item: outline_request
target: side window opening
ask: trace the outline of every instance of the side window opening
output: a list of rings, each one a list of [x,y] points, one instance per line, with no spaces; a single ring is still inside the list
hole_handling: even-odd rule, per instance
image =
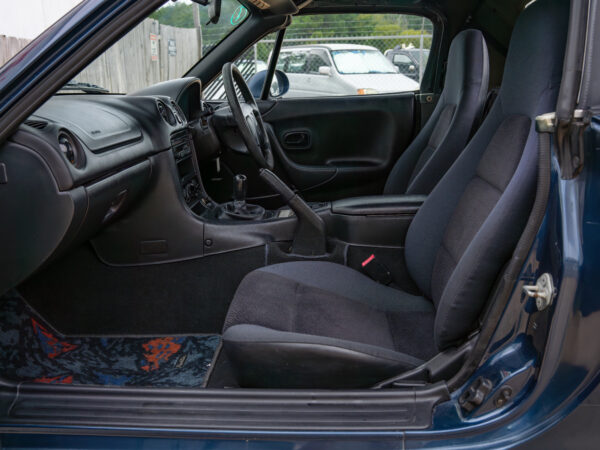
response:
[[[393,57],[393,63],[396,64],[408,64],[412,63],[412,61],[408,56],[401,54],[395,54]]]
[[[330,67],[330,65],[326,58],[326,55],[320,52],[314,52],[309,55],[307,62],[308,66],[308,73],[320,75],[320,67]]]
[[[363,14],[349,13],[343,14],[298,15],[286,30],[282,48],[275,68],[285,73],[289,80],[289,91],[282,97],[314,97],[383,94],[418,91],[427,63],[434,32],[432,22],[424,17],[405,14]],[[237,61],[259,59],[266,67],[274,47],[276,35],[272,33],[247,50]],[[222,81],[220,77],[205,89],[206,100],[223,100]],[[257,72],[248,70],[245,75],[247,82]]]
[[[303,74],[308,73],[307,66],[307,53],[300,51],[299,52],[295,52],[291,54],[288,60],[288,72],[296,74]]]

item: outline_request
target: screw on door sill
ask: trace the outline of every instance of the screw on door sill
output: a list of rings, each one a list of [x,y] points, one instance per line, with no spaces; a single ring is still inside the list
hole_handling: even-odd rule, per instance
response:
[[[497,396],[494,401],[495,406],[497,407],[501,407],[505,405],[510,399],[512,395],[512,390],[510,386],[506,386],[502,388],[501,388]]]

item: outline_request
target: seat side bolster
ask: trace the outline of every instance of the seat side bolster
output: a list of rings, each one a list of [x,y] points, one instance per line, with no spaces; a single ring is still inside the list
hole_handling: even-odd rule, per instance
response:
[[[420,359],[401,353],[369,345],[343,340],[296,333],[284,332],[250,324],[241,324],[230,327],[223,335],[224,349],[235,368],[239,383],[245,387],[263,386],[274,387],[319,387],[352,388],[367,387],[394,374],[414,368],[423,363]]]

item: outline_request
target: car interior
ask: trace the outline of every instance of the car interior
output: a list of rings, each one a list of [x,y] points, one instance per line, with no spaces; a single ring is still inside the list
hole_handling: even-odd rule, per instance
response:
[[[0,149],[0,241],[3,272],[0,276],[0,364],[2,384],[44,388],[92,386],[104,392],[117,387],[214,392],[324,390],[404,391],[446,383],[461,371],[489,318],[490,302],[532,213],[538,177],[537,116],[554,110],[561,81],[569,15],[569,2],[550,0],[384,2],[268,0],[244,3],[250,16],[185,75],[125,94],[71,93],[53,95],[29,117]],[[256,96],[256,80],[248,82],[233,61],[270,32],[282,39],[297,16],[373,11],[427,16],[435,28],[420,91],[376,95],[287,99],[269,94],[277,58],[272,57]],[[226,100],[206,101],[202,90],[221,75]]]

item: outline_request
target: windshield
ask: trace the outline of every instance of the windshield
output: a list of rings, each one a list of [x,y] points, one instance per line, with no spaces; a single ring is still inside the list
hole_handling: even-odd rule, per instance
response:
[[[21,0],[14,2],[3,1],[2,15],[0,13],[0,69],[12,58],[44,31],[69,11],[83,1],[81,0]]]
[[[385,73],[397,73],[395,67],[382,53],[377,50],[367,50],[357,49],[355,50],[340,50],[332,51],[333,59],[337,69],[340,74],[362,74]]]
[[[248,10],[236,0],[222,0],[220,18],[217,24],[209,23],[209,7],[187,0],[175,2],[168,2],[154,12],[102,54],[58,92],[62,93],[79,92],[100,94],[105,93],[130,93],[161,82],[182,77],[248,17]]]

